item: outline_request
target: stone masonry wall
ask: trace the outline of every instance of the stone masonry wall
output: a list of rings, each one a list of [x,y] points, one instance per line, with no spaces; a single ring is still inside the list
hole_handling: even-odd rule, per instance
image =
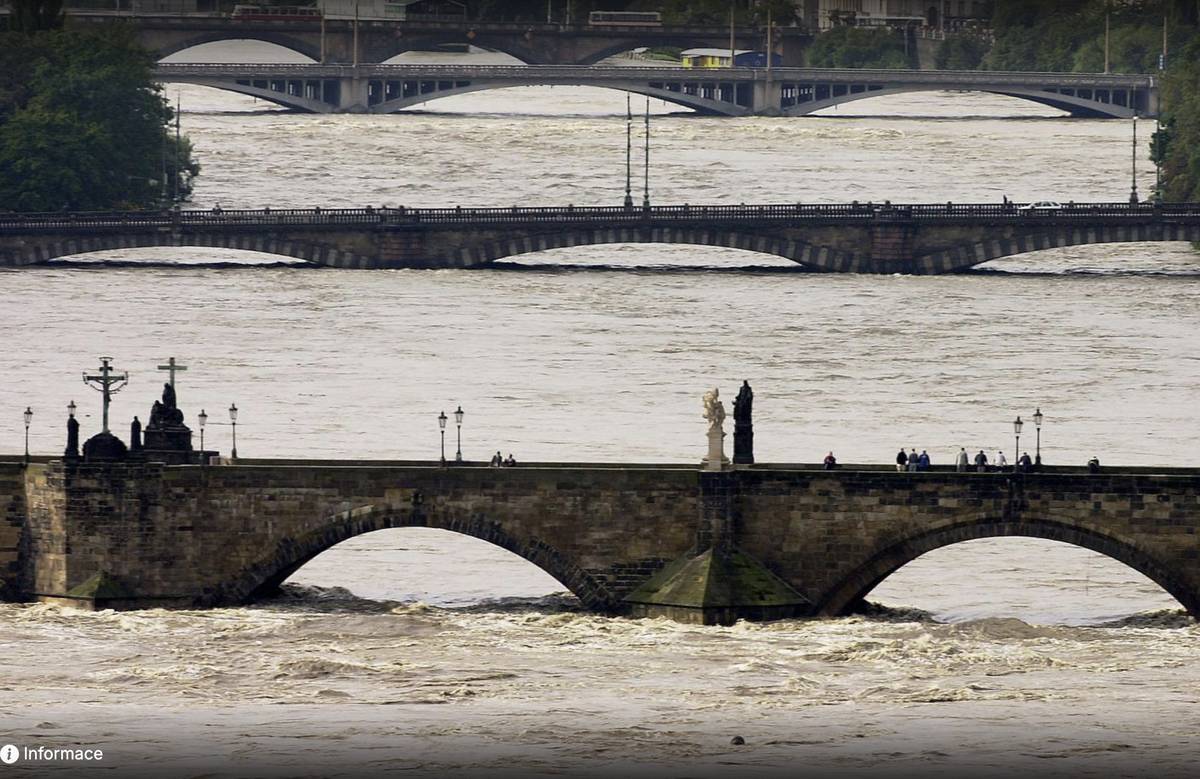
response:
[[[238,602],[279,581],[316,554],[349,537],[381,528],[413,525],[443,528],[483,538],[539,564],[593,608],[605,609],[664,564],[693,546],[698,508],[694,471],[541,469],[227,466],[166,468],[150,465],[79,469],[74,475],[58,472],[69,484],[65,506],[39,508],[34,519],[37,559],[31,574],[38,595],[61,595],[100,571],[115,578],[150,605],[207,605]]]
[[[26,517],[25,482],[25,467],[19,463],[0,463],[0,600],[15,600],[20,589],[20,548]]]
[[[737,531],[738,544],[816,604],[819,613],[841,613],[893,571],[923,553],[957,541],[1000,535],[1022,535],[1059,540],[1090,548],[1133,566],[1157,581],[1194,613],[1200,613],[1200,479],[1195,476],[1044,474],[1039,475],[869,472],[751,472],[743,474],[740,504],[743,521]]]

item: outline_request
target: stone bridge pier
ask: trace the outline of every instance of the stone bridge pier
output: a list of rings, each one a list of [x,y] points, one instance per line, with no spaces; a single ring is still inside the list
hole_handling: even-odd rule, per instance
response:
[[[430,463],[240,461],[235,465],[173,466],[156,463],[52,463],[0,463],[0,578],[4,598],[68,603],[89,608],[201,607],[241,604],[268,594],[311,558],[347,539],[379,529],[414,526],[438,528],[482,539],[519,555],[552,575],[590,611],[706,622],[851,613],[886,576],[926,552],[961,541],[1000,536],[1025,536],[1066,542],[1107,555],[1147,575],[1195,616],[1200,614],[1200,471],[1180,469],[1121,469],[1093,475],[1082,469],[1057,468],[1030,474],[899,473],[872,465],[827,472],[808,466],[757,465],[710,473],[691,466],[553,465],[513,468],[443,467]]]

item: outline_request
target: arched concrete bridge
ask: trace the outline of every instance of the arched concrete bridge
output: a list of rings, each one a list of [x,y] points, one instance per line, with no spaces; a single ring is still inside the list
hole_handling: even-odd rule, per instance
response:
[[[154,77],[163,82],[196,84],[250,95],[306,112],[390,113],[442,98],[483,90],[536,85],[596,86],[648,95],[707,114],[737,116],[755,114],[798,116],[872,97],[913,92],[948,90],[989,92],[1019,98],[1060,109],[1077,116],[1108,117],[1155,116],[1159,108],[1155,77],[1133,75],[778,68],[690,69],[675,67],[608,67],[416,65],[331,66],[327,65],[159,64]]]
[[[593,611],[671,616],[691,621],[728,621],[736,617],[846,615],[886,576],[930,550],[967,540],[1000,536],[1027,536],[1071,543],[1123,562],[1155,581],[1195,617],[1200,608],[1200,471],[1180,469],[1112,469],[1099,475],[1065,467],[1027,474],[898,473],[875,466],[824,472],[812,466],[760,466],[715,473],[684,466],[554,465],[513,468],[441,467],[434,463],[239,461],[237,465],[168,466],[158,463],[53,462],[0,464],[0,579],[9,598],[63,601],[96,607],[192,607],[242,603],[267,593],[314,556],[351,537],[385,528],[413,526],[440,528],[493,542],[544,569]]]
[[[0,267],[28,266],[85,253],[123,248],[202,246],[256,251],[299,259],[312,264],[344,268],[481,268],[497,260],[557,248],[616,243],[664,243],[725,247],[780,256],[814,271],[934,274],[961,271],[991,260],[1051,248],[1092,244],[1157,241],[1200,241],[1200,204],[1131,205],[1127,203],[1069,204],[1060,209],[1040,211],[999,204],[853,205],[663,206],[649,209],[612,207],[291,210],[142,212],[101,214],[0,215]]]
[[[444,44],[468,44],[510,55],[527,64],[589,65],[616,54],[644,47],[729,47],[730,32],[727,26],[655,26],[641,27],[590,25],[586,21],[569,24],[498,22],[426,18],[360,20],[357,24],[351,19],[241,19],[214,13],[171,14],[140,11],[116,12],[81,8],[67,10],[70,27],[100,29],[116,25],[131,29],[139,43],[162,58],[205,43],[232,40],[255,40],[275,44],[324,63],[380,63],[405,52],[429,50]],[[786,63],[800,64],[812,36],[800,28],[778,28],[775,39]],[[744,27],[735,31],[736,47],[744,49],[762,49],[765,37],[764,30]]]

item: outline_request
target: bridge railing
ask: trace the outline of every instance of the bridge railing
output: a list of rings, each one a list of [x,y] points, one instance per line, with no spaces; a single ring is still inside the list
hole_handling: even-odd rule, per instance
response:
[[[1098,219],[1194,218],[1200,216],[1200,203],[1141,204],[1117,203],[1068,203],[1059,208],[1033,209],[1015,204],[903,204],[856,202],[845,204],[686,204],[649,207],[587,206],[472,208],[455,207],[443,208],[372,207],[345,209],[160,210],[154,211],[0,214],[0,230],[8,232],[146,227],[228,226],[232,228],[281,225],[312,226],[459,224],[463,225],[552,223],[744,222],[885,221],[918,222],[998,220],[1007,221],[1082,221]]]

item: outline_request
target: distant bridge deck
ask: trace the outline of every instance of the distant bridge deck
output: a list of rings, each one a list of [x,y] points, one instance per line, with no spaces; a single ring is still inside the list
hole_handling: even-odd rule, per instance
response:
[[[197,246],[255,251],[296,258],[312,264],[348,268],[477,268],[501,259],[551,249],[613,243],[668,243],[733,248],[779,256],[816,271],[931,274],[960,271],[997,258],[1063,246],[1150,241],[1200,241],[1200,204],[1069,203],[1056,210],[1028,210],[1009,204],[851,204],[675,205],[648,208],[590,207],[279,209],[0,215],[0,266],[28,266],[89,252],[138,247]]]
[[[1158,110],[1158,86],[1154,75],[784,68],[765,69],[753,68],[698,69],[675,67],[482,66],[441,64],[348,66],[340,65],[159,64],[154,77],[164,82],[197,84],[247,94],[300,110],[319,113],[338,112],[391,113],[440,98],[482,90],[533,85],[574,85],[602,87],[648,95],[704,113],[735,116],[757,114],[798,116],[865,98],[922,91],[983,91],[1037,102],[1078,116],[1109,117],[1154,116]]]
[[[569,23],[494,21],[414,15],[405,19],[302,18],[265,20],[238,18],[219,13],[169,13],[141,10],[112,11],[68,8],[69,26],[86,29],[103,29],[115,25],[129,26],[140,43],[161,58],[209,42],[252,39],[284,47],[317,61],[345,63],[379,63],[408,51],[432,49],[445,44],[466,44],[506,53],[527,64],[592,64],[613,55],[643,47],[729,47],[731,33],[727,25],[648,25],[642,26],[590,24],[586,19]],[[813,38],[803,27],[779,27],[776,39],[787,62],[801,63],[803,50]],[[762,46],[764,33],[758,26],[741,26],[734,33],[737,49],[756,49]]]

